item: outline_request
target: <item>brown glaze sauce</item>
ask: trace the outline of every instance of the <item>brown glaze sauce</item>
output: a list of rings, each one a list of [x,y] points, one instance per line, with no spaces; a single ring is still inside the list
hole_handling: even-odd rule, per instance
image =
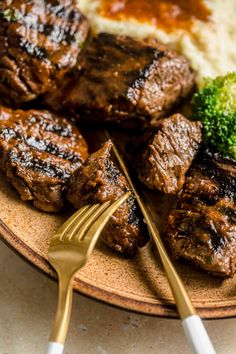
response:
[[[119,20],[123,20],[132,18],[142,22],[147,22],[152,24],[159,28],[163,29],[168,32],[170,32],[176,29],[190,30],[194,19],[207,22],[211,14],[211,12],[202,0],[101,0],[100,14],[105,17]]]

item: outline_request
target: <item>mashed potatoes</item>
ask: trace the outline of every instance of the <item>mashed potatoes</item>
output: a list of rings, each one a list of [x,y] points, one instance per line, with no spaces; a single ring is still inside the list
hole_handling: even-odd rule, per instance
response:
[[[100,0],[78,0],[79,7],[88,17],[92,27],[95,32],[99,32],[103,31],[113,33],[128,35],[138,38],[144,38],[148,36],[152,36],[157,38],[189,58],[192,66],[197,71],[197,83],[200,87],[205,76],[214,77],[218,75],[222,75],[230,71],[236,71],[236,25],[234,15],[236,12],[236,0],[205,0],[205,2],[211,10],[211,19],[207,22],[196,20],[190,31],[179,29],[169,33],[149,23],[141,23],[133,19],[119,21],[102,17],[99,13]]]

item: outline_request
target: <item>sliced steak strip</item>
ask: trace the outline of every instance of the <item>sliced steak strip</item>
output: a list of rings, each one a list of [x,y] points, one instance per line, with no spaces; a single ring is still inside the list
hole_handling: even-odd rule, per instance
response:
[[[166,237],[169,245],[176,257],[184,257],[203,269],[216,275],[227,277],[231,276],[235,273],[236,265],[236,161],[224,158],[217,154],[207,151],[199,156],[199,161],[191,169],[178,203],[177,209],[172,211],[169,217]]]
[[[44,211],[53,212],[61,210],[64,204],[64,192],[67,182],[70,177],[72,172],[79,167],[86,159],[88,155],[86,142],[76,127],[65,119],[46,111],[28,110],[30,111],[14,110],[0,107],[0,168],[5,174],[7,178],[14,186],[20,194],[22,199],[26,201],[29,200],[33,201],[34,206]]]
[[[76,65],[79,53],[88,33],[88,22],[78,9],[75,0],[11,0],[7,1],[0,1],[0,89],[1,99],[4,98],[9,103],[13,102],[17,104],[35,99],[39,95],[51,90],[56,80],[60,81],[66,72],[70,71]]]
[[[151,189],[162,191],[165,193],[177,193],[183,186],[185,179],[185,175],[197,153],[201,139],[201,123],[188,120],[180,114],[175,114],[170,117],[158,121],[155,131],[152,133],[148,143],[141,154],[138,158],[138,176],[141,182]]]
[[[48,102],[53,107],[58,106],[58,102],[68,109],[81,114],[82,119],[87,123],[94,122],[108,123],[139,127],[140,121],[144,124],[154,124],[156,120],[165,115],[172,106],[191,91],[194,81],[194,75],[186,59],[169,50],[164,46],[157,42],[148,43],[135,40],[129,37],[101,33],[94,37],[87,46],[81,62],[81,76],[66,87],[58,99],[54,96],[51,100],[49,95]]]
[[[115,201],[126,192],[131,190],[125,177],[119,171],[111,160],[110,154],[112,143],[108,141],[96,152],[90,155],[83,166],[74,172],[70,180],[68,196],[69,201],[77,208],[90,203],[103,203],[107,201]],[[112,215],[102,234],[102,238],[105,243],[114,250],[119,252],[127,256],[133,256],[136,252],[138,248],[144,246],[148,240],[147,231],[142,221],[142,217],[139,210],[133,194],[132,194],[128,200]]]

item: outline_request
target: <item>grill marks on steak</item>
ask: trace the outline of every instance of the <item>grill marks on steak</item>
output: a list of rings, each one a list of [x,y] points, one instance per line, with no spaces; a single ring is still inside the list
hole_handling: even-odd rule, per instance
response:
[[[197,153],[201,139],[201,123],[190,121],[180,114],[175,114],[170,117],[158,121],[155,131],[151,136],[146,147],[138,158],[138,176],[141,182],[151,189],[163,191],[165,193],[177,193],[183,186],[185,179],[185,175]]]
[[[178,203],[177,209],[172,211],[168,219],[167,236],[167,240],[175,256],[186,258],[207,271],[220,276],[231,276],[235,273],[236,257],[236,162],[222,157],[218,154],[206,151],[199,156],[199,161],[191,169]]]
[[[76,65],[79,53],[88,33],[88,21],[77,8],[75,0],[33,0],[8,0],[10,1],[0,1],[0,92],[7,102],[14,102],[16,103],[29,101],[46,92],[52,89],[55,82],[62,79],[64,75]]]
[[[88,155],[87,148],[87,144],[78,130],[74,125],[66,120],[47,111],[28,110],[30,111],[13,110],[2,107],[0,109],[0,168],[5,174],[7,178],[14,186],[20,194],[22,199],[26,201],[29,200],[33,201],[34,206],[42,210],[50,212],[59,211],[64,205],[63,195],[66,184],[72,172],[84,162]]]
[[[125,126],[139,126],[141,122],[148,124],[163,116],[178,100],[186,96],[193,87],[194,75],[189,66],[189,62],[183,57],[176,54],[157,42],[147,43],[135,40],[129,37],[100,33],[92,39],[86,48],[81,63],[81,75],[73,82],[69,82],[64,89],[63,94],[46,97],[47,103],[53,107],[64,107],[76,113],[80,113],[85,122],[119,123]]]
[[[83,166],[74,172],[70,180],[68,196],[69,201],[77,208],[90,203],[103,203],[107,201],[115,201],[126,192],[131,190],[125,177],[119,171],[111,160],[110,153],[112,146],[112,142],[108,141],[96,152],[90,155]],[[148,240],[147,232],[142,221],[141,211],[138,208],[133,193],[128,200],[120,206],[118,210],[112,215],[102,234],[103,241],[111,248],[127,256],[131,256],[135,254],[138,248],[144,246]]]

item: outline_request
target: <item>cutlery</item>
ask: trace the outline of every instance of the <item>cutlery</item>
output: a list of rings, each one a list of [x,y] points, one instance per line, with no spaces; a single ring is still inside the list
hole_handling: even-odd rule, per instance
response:
[[[184,285],[173,264],[170,259],[163,243],[159,232],[146,206],[137,191],[132,181],[127,168],[113,141],[113,151],[119,164],[133,191],[140,208],[142,212],[149,231],[156,245],[173,295],[182,323],[186,337],[195,354],[216,354],[207,332],[201,319],[196,313]],[[105,134],[108,139],[112,140],[109,133],[105,130]]]
[[[98,204],[84,206],[71,216],[60,228],[52,238],[49,248],[48,255],[48,260],[58,274],[59,282],[59,296],[56,314],[49,341],[46,354],[59,354],[63,353],[64,345],[69,323],[72,305],[72,282],[74,275],[79,269],[85,265],[93,250],[100,234],[112,214],[118,209],[121,204],[129,198],[131,192],[127,192],[121,197],[112,203],[108,201],[102,205]]]

